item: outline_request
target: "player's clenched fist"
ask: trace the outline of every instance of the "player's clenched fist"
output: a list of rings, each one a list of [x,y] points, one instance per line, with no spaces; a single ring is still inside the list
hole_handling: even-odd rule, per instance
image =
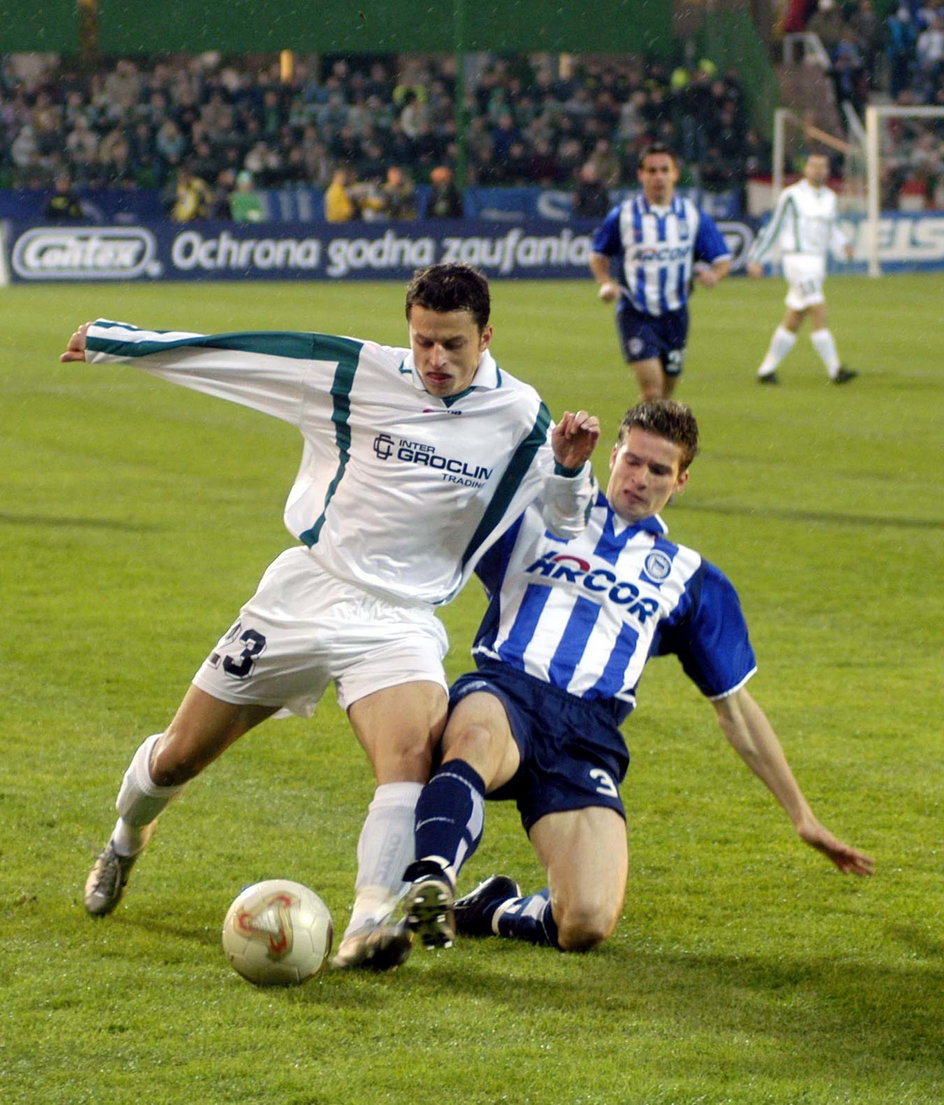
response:
[[[599,422],[597,418],[582,410],[575,413],[565,411],[552,431],[552,443],[555,459],[560,466],[575,469],[580,468],[590,457],[597,443],[600,433]]]
[[[60,356],[60,362],[65,362],[85,361],[86,341],[87,332],[91,322],[79,326],[69,339],[66,350]]]

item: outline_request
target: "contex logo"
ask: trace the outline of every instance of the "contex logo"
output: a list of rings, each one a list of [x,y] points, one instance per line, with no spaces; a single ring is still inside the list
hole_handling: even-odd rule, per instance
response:
[[[49,228],[27,230],[16,240],[11,257],[12,269],[23,279],[56,279],[125,280],[143,276],[159,276],[162,270],[156,259],[156,243],[152,233],[140,227],[119,228]]]

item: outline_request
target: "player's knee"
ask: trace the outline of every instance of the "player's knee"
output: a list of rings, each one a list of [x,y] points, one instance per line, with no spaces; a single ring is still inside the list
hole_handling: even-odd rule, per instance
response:
[[[151,779],[156,786],[163,787],[183,785],[200,773],[204,764],[194,756],[182,756],[159,749],[152,758],[150,766]]]
[[[181,740],[178,734],[169,730],[157,743],[150,759],[149,772],[153,783],[158,787],[181,786],[197,776],[214,757],[207,753],[199,742]]]
[[[587,952],[603,943],[614,931],[618,916],[601,906],[578,905],[561,908],[557,905],[554,910],[558,936],[558,945],[562,951],[573,952]]]
[[[492,735],[488,726],[473,721],[453,727],[448,726],[443,741],[443,750],[451,758],[458,758],[473,762],[477,762],[489,753],[492,742]]]

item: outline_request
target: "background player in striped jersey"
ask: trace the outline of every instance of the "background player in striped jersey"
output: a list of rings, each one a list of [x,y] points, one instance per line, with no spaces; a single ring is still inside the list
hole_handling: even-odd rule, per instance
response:
[[[642,153],[638,175],[643,191],[627,199],[608,214],[593,238],[590,268],[605,303],[617,300],[616,319],[621,348],[626,361],[634,370],[642,399],[669,398],[683,369],[689,325],[688,300],[694,281],[710,289],[729,273],[731,254],[720,232],[710,217],[689,199],[675,195],[680,170],[675,156],[665,145],[652,144]]]
[[[672,653],[714,707],[720,727],[735,750],[773,793],[803,841],[821,852],[843,872],[871,875],[873,860],[835,837],[816,818],[795,779],[767,717],[746,688],[756,663],[737,595],[725,575],[694,551],[669,541],[658,512],[685,487],[697,445],[697,423],[687,406],[661,399],[641,404],[627,412],[611,455],[607,493],[598,495],[586,527],[574,540],[560,541],[545,532],[539,514],[530,509],[481,561],[478,569],[491,597],[473,649],[478,671],[460,678],[452,688],[450,716],[443,739],[443,761],[417,803],[416,862],[407,870],[406,921],[430,946],[449,944],[454,930],[471,935],[495,934],[574,951],[591,949],[612,934],[622,910],[628,865],[624,810],[618,790],[630,760],[619,726],[634,707],[637,686],[649,656]],[[453,890],[459,872],[482,838],[485,798],[514,799],[535,851],[547,872],[549,888],[524,898],[513,879],[495,875],[453,906]]]
[[[587,460],[600,432],[595,417],[566,414],[551,433],[548,413],[535,390],[500,370],[491,355],[490,297],[486,278],[466,265],[437,265],[417,274],[406,293],[410,349],[327,335],[280,333],[215,335],[151,331],[104,321],[79,327],[61,360],[128,361],[154,375],[262,411],[296,425],[304,437],[304,455],[284,512],[287,528],[300,541],[270,564],[250,602],[201,666],[169,727],[139,745],[118,792],[118,823],[85,883],[84,908],[95,917],[109,914],[121,899],[131,868],[152,834],[157,819],[183,786],[251,728],[281,710],[309,717],[331,681],[373,768],[377,786],[359,841],[356,901],[334,965],[392,968],[409,953],[410,932],[387,923],[403,887],[400,875],[413,855],[413,812],[445,722],[447,699],[442,661],[448,641],[433,607],[454,598],[485,548],[538,496],[549,525],[564,534],[582,527],[592,484]]]
[[[758,370],[758,381],[763,384],[779,384],[776,369],[795,344],[800,326],[808,314],[811,322],[810,340],[834,384],[842,384],[854,379],[859,373],[842,365],[833,335],[828,327],[824,285],[829,251],[843,251],[850,260],[854,250],[837,224],[838,203],[836,194],[828,187],[829,159],[825,154],[811,153],[805,161],[802,179],[782,191],[769,222],[755,241],[749,255],[747,269],[749,275],[756,278],[763,274],[763,261],[779,244],[784,276],[788,284],[785,315],[772,336],[768,350]]]

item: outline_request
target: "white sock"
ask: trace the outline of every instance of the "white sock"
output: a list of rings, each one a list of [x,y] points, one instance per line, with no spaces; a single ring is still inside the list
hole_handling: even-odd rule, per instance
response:
[[[792,349],[797,339],[797,335],[780,324],[773,333],[768,351],[758,370],[758,375],[763,376],[771,374]]]
[[[377,787],[361,832],[357,847],[358,871],[355,884],[356,898],[346,934],[368,923],[382,923],[388,919],[405,887],[402,878],[404,870],[414,860],[414,831],[415,809],[422,787],[421,783],[398,782],[381,785]]]
[[[120,815],[112,835],[112,840],[117,852],[122,855],[135,855],[144,848],[153,832],[157,818],[182,789],[185,784],[161,787],[154,784],[150,772],[150,758],[154,746],[163,734],[154,734],[145,739],[135,753],[123,779],[116,802],[116,808]]]
[[[816,352],[826,367],[830,378],[835,377],[840,367],[841,363],[832,333],[827,327],[810,333],[810,338]]]

